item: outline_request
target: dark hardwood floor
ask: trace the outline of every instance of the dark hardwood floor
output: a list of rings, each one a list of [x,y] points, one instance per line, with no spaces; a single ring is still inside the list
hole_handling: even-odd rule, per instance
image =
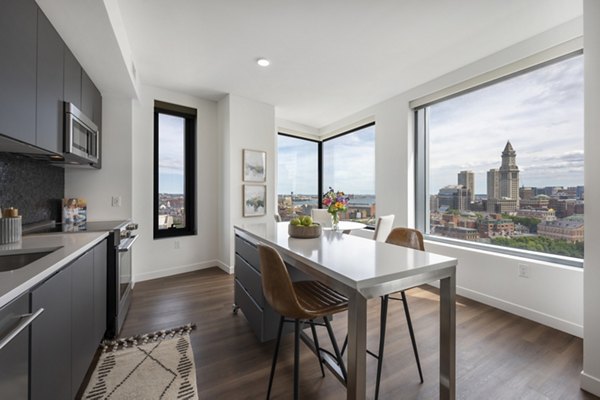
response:
[[[265,399],[274,341],[263,344],[258,342],[241,312],[237,316],[232,313],[233,277],[216,268],[204,270],[135,284],[132,306],[120,336],[124,337],[193,322],[199,327],[191,334],[195,357],[199,395],[200,399]],[[459,296],[457,302],[457,399],[594,399],[598,398],[579,389],[579,375],[582,368],[582,339]],[[407,291],[426,383],[420,384],[401,304],[395,301],[390,302],[385,357],[380,395],[380,399],[436,399],[438,395],[438,353],[439,345],[438,296],[435,288],[426,286]],[[306,399],[345,399],[345,389],[328,371],[322,379],[316,357],[302,344],[300,371],[300,396]],[[293,352],[293,338],[289,335],[283,339],[273,390],[273,399],[290,399],[292,394]],[[375,352],[378,343],[379,299],[369,301],[368,347]],[[368,399],[373,397],[376,362],[368,356]],[[342,314],[332,321],[338,340],[342,341],[345,334],[346,317]],[[327,345],[326,333],[323,328],[319,333],[320,343]]]

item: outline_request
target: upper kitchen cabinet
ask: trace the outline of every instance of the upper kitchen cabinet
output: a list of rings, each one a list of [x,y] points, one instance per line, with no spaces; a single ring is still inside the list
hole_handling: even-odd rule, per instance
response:
[[[81,97],[81,111],[93,121],[98,127],[100,130],[101,122],[102,99],[100,93],[92,81],[84,70],[82,70]]]
[[[0,4],[0,88],[0,133],[13,138],[29,143],[35,143],[36,133],[36,92],[37,18],[38,8],[34,0],[3,0]]]
[[[35,145],[44,149],[59,153],[63,151],[63,127],[64,115],[63,92],[64,56],[65,45],[61,38],[42,11],[38,9],[37,50],[37,110],[36,114],[37,122],[36,130],[37,134]]]
[[[65,45],[64,58],[64,101],[74,104],[77,108],[81,110],[82,73],[82,69],[78,61],[69,49]]]

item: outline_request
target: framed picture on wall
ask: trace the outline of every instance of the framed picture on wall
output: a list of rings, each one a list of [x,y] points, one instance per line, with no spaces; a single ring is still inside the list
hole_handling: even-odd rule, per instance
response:
[[[266,185],[243,184],[243,216],[245,217],[262,216],[266,214]]]
[[[266,152],[254,150],[244,149],[243,152],[243,181],[248,182],[266,182]]]

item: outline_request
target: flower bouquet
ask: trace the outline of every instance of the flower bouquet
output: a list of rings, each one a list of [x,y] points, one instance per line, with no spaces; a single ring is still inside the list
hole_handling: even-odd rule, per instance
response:
[[[322,204],[327,207],[327,211],[332,215],[332,226],[334,230],[338,230],[339,218],[339,212],[347,211],[347,205],[350,199],[341,191],[336,192],[333,188],[329,187],[329,191],[324,194],[322,201]]]

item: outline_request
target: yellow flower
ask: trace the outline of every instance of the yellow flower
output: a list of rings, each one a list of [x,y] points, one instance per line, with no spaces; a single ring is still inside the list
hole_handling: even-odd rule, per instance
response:
[[[339,202],[336,202],[335,205],[336,208],[340,209],[344,207],[343,203]]]

